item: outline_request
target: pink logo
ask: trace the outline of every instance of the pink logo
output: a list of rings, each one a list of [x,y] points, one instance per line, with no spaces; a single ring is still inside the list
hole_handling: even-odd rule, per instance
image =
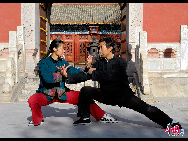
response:
[[[169,124],[168,123],[167,129],[166,127],[165,132],[168,132],[169,136],[172,135],[173,136],[177,136],[182,135],[182,137],[184,133],[184,129],[179,129],[179,126],[177,125],[173,127]]]

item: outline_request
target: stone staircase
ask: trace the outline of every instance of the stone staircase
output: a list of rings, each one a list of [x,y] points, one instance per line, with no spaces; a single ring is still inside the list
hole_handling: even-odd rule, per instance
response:
[[[134,81],[136,81],[132,84],[131,85],[132,90],[136,93],[136,95],[144,101],[150,104],[152,104],[156,101],[154,101],[155,97],[188,97],[188,71],[181,71],[179,72],[149,72],[148,74],[149,80],[150,94],[148,95],[143,94],[140,84],[138,82],[138,77],[136,73],[134,75]]]
[[[184,71],[180,71],[182,72],[178,72],[154,73],[148,73],[149,77],[149,81],[150,87],[154,97],[188,97],[188,72]]]
[[[26,81],[22,90],[21,91],[21,92],[18,96],[16,101],[27,101],[31,95],[35,94],[37,89],[38,89],[39,85],[40,82],[39,77],[28,77],[27,76]]]

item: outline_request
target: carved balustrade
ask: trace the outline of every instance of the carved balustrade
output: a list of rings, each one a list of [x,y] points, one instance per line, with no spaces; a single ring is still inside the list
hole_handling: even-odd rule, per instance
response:
[[[17,31],[9,31],[9,47],[8,45],[9,53],[9,57],[5,58],[1,58],[0,60],[1,64],[1,68],[0,70],[1,72],[5,72],[5,84],[3,84],[3,90],[4,94],[6,94],[10,93],[12,89],[15,85],[15,84],[19,82],[20,74],[20,72],[25,72],[25,57],[24,40],[24,31],[23,26],[17,26]]]

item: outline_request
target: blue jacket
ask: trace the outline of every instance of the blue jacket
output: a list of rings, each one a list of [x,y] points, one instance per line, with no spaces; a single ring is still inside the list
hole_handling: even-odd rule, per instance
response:
[[[46,95],[48,103],[49,102],[55,97],[55,96],[62,100],[67,100],[66,92],[65,81],[66,78],[60,74],[60,72],[56,67],[57,65],[58,67],[63,66],[64,66],[64,63],[66,68],[69,64],[68,62],[59,58],[58,61],[54,60],[50,55],[49,57],[44,59],[40,60],[39,65],[39,72],[40,82],[38,90],[37,89],[36,93],[42,93]],[[75,68],[72,66],[70,66],[67,72],[67,73],[72,74],[77,74],[81,73],[82,75],[80,76],[86,76],[87,74],[88,73],[84,71],[87,69],[79,68],[80,69]],[[79,82],[83,81],[81,80],[81,78]],[[85,81],[86,79],[82,80]]]

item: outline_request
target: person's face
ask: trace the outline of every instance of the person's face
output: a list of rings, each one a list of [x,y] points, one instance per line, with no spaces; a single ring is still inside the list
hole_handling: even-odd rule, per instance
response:
[[[107,48],[106,46],[106,42],[104,41],[102,42],[100,42],[99,47],[100,47],[99,52],[102,57],[107,58],[108,55],[112,53],[112,51],[113,47]]]
[[[55,53],[58,57],[63,57],[63,56],[65,53],[65,44],[61,43],[60,43],[58,48],[56,49],[57,48],[53,48],[53,49]]]

